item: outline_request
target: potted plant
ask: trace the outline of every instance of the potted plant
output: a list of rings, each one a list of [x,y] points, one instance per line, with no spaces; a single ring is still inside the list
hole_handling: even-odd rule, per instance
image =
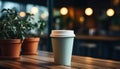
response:
[[[34,30],[35,28],[39,28],[38,29],[40,32],[43,31],[43,30],[46,25],[46,21],[45,21],[41,19],[36,22],[34,22],[34,17],[33,16],[35,15],[28,13],[26,13],[26,17],[22,18],[22,20],[20,20],[26,24],[25,26],[25,30],[26,34],[25,33],[25,38],[22,45],[22,53],[21,51],[22,55],[35,55],[39,52],[37,52],[38,46],[40,39],[39,34],[32,33],[31,30]]]
[[[0,46],[1,52],[0,59],[19,59],[20,58],[20,54],[22,42],[21,37],[22,39],[22,28],[23,28],[20,22],[19,23],[19,18],[20,18],[16,10],[14,9],[4,9],[1,11],[2,15],[2,16],[0,20]]]

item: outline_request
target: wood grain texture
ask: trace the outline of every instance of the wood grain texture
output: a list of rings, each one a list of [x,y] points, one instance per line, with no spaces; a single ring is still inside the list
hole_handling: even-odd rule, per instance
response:
[[[53,53],[51,52],[41,51],[40,50],[38,55],[22,55],[20,60],[0,60],[0,69],[120,69],[120,62],[111,60],[98,59],[89,57],[78,56],[74,56],[73,54],[72,59],[72,61],[71,66],[68,66],[58,65],[54,63]]]

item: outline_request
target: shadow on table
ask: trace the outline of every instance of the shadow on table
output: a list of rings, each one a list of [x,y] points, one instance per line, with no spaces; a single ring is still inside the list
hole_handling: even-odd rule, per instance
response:
[[[0,69],[10,69],[12,68],[8,68],[6,67],[0,66]]]

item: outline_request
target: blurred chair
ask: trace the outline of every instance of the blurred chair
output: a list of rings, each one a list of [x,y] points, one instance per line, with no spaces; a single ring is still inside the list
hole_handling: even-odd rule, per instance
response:
[[[81,43],[79,47],[79,55],[84,56],[89,56],[93,57],[97,56],[96,44],[94,43]]]
[[[118,60],[120,61],[120,45],[114,47],[113,55],[113,59]]]
[[[79,43],[80,43],[78,39],[74,39],[74,42],[72,54],[74,55],[78,55],[79,47]]]

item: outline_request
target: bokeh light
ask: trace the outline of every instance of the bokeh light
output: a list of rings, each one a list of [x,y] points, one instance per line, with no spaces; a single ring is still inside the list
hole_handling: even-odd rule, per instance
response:
[[[38,8],[36,7],[32,7],[31,12],[33,14],[37,14],[38,12]]]
[[[61,15],[66,15],[68,13],[68,9],[66,7],[62,7],[60,10]]]
[[[111,16],[110,17],[114,15],[115,11],[114,10],[110,8],[110,10],[109,8],[106,12],[107,16]]]
[[[42,19],[44,19],[48,16],[44,13],[42,13],[41,16]]]
[[[112,4],[115,6],[119,5],[120,4],[120,0],[112,0]]]
[[[79,20],[81,23],[85,21],[85,19],[82,15],[79,19]]]
[[[93,13],[93,9],[91,8],[86,8],[85,10],[85,14],[88,16],[92,15]]]
[[[26,13],[22,11],[18,14],[22,17],[25,17],[26,15]]]

